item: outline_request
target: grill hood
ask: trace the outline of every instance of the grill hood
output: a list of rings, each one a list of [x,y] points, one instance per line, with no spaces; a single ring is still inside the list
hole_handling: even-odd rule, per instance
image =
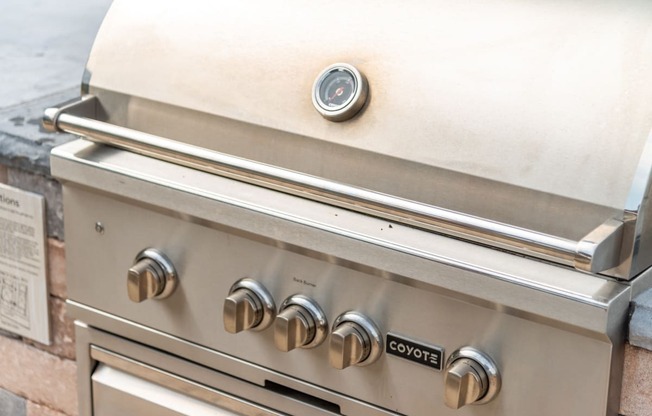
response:
[[[652,1],[523,1],[493,0],[378,3],[369,1],[292,1],[208,2],[200,0],[143,2],[115,0],[97,36],[84,77],[84,93],[94,96],[93,119],[268,165],[463,215],[570,242],[577,256],[569,262],[553,254],[536,255],[584,270],[630,279],[652,263],[647,216],[652,147],[648,144],[652,123]],[[363,110],[350,121],[328,122],[312,106],[312,88],[318,73],[337,61],[351,64],[367,77],[370,95]],[[481,235],[477,241],[499,246]]]

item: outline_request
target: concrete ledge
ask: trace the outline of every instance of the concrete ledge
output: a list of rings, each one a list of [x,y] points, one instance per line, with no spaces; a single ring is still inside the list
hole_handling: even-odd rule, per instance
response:
[[[70,135],[56,135],[45,132],[39,125],[44,108],[79,96],[85,64],[96,33],[110,4],[110,0],[63,0],[48,2],[36,0],[2,0],[0,10],[0,71],[3,81],[0,85],[0,162],[9,166],[46,175],[49,174],[49,152],[52,147],[71,139]]]
[[[15,395],[5,390],[0,389],[0,415],[13,416],[26,416],[26,402],[24,398]]]
[[[647,349],[648,350],[652,350],[652,289],[648,289],[633,300],[632,304],[633,312],[629,327],[629,343],[634,346]]]
[[[0,163],[10,167],[49,176],[50,172],[49,154],[52,148],[58,145],[74,139],[73,135],[46,132],[41,125],[41,119],[44,108],[55,105],[79,96],[79,88],[74,87],[55,94],[40,98],[22,105],[0,110]]]

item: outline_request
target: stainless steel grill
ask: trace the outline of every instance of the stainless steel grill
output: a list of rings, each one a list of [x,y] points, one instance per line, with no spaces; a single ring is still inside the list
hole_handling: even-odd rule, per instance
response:
[[[82,414],[174,414],[417,415],[617,415],[629,299],[650,286],[651,245],[648,221],[652,115],[649,36],[652,5],[645,1],[549,2],[495,0],[460,4],[443,0],[426,5],[415,2],[379,6],[370,2],[199,2],[114,2],[96,39],[85,74],[81,99],[46,111],[44,125],[84,137],[53,151],[52,171],[64,184],[71,309],[78,322]]]

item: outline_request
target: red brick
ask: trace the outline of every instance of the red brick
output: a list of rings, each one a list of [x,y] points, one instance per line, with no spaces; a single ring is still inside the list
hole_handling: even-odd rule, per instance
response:
[[[26,416],[67,416],[66,414],[32,402],[28,401],[26,408]]]
[[[77,415],[76,362],[55,356],[30,346],[20,341],[0,336],[0,387],[33,402],[71,416]]]
[[[51,322],[52,342],[49,346],[25,339],[26,342],[40,349],[61,357],[75,360],[75,349],[74,320],[66,315],[66,306],[65,301],[54,297],[50,297],[50,318]]]
[[[49,290],[52,295],[63,299],[67,299],[66,269],[65,254],[65,244],[57,239],[49,238],[48,241],[48,268]]]

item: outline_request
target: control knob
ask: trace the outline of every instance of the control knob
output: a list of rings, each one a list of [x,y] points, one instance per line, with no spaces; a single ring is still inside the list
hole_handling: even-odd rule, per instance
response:
[[[259,331],[268,328],[273,321],[275,314],[275,304],[273,298],[264,286],[253,279],[245,278],[237,281],[231,288],[223,306],[223,322],[225,331],[234,334],[247,330]]]
[[[177,274],[171,261],[162,253],[156,249],[148,248],[139,253],[134,262],[133,266],[128,270],[127,283],[127,288],[128,296],[131,301],[139,303],[149,299],[162,299],[171,295],[175,289],[178,283]]]
[[[281,351],[288,352],[296,348],[313,348],[319,345],[325,340],[328,330],[328,325],[326,317],[324,313],[317,303],[308,297],[301,295],[293,295],[284,301],[275,320],[274,337],[275,346]]]
[[[447,362],[444,382],[445,386],[444,398],[446,406],[453,409],[458,409],[469,404],[483,404],[488,402],[496,396],[500,388],[500,376],[496,365],[490,357],[480,351],[470,347],[463,347],[453,353]]]
[[[331,366],[337,369],[344,369],[351,366],[364,366],[374,363],[380,356],[383,349],[383,343],[381,333],[375,324],[367,317],[357,312],[349,311],[339,316],[334,323],[330,339],[329,352],[329,361]]]

